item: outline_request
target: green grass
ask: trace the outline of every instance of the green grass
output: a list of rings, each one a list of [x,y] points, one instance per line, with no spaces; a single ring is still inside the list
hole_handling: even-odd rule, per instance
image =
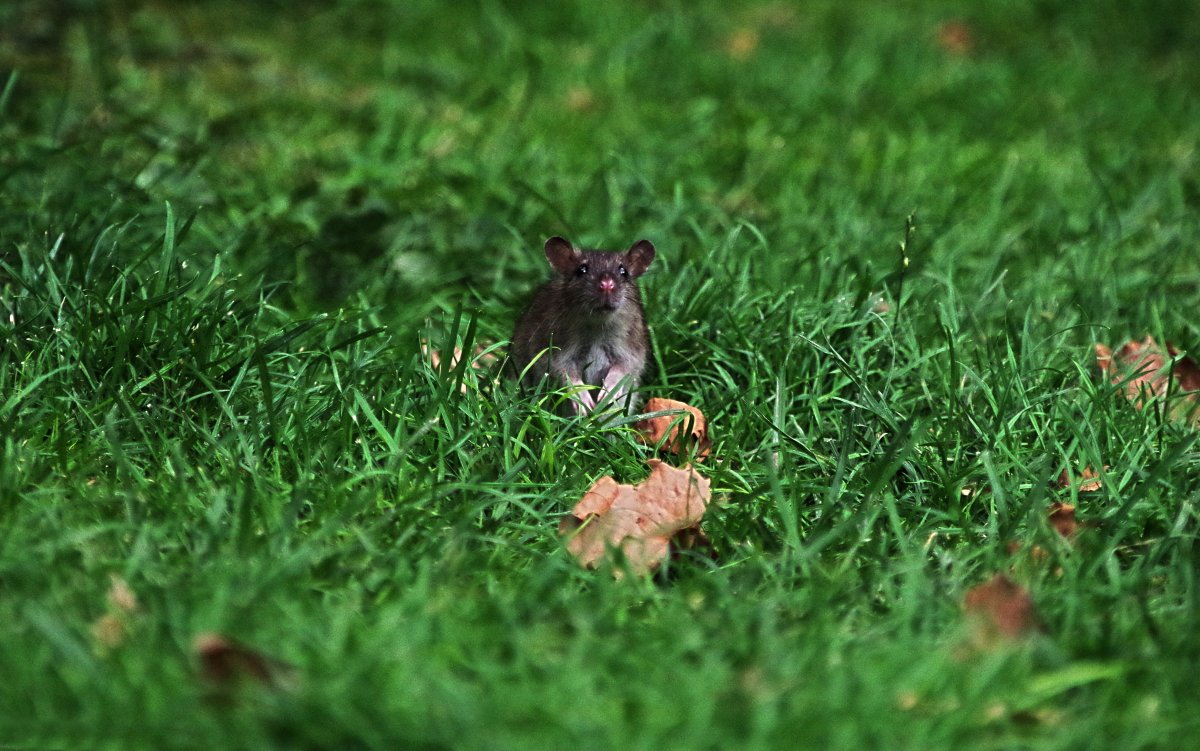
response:
[[[768,3],[454,4],[363,1],[249,4],[245,2],[6,3],[0,14],[0,746],[7,748],[1180,748],[1197,733],[1199,432],[1154,410],[1137,411],[1093,372],[1092,346],[1146,335],[1200,351],[1200,79],[1193,59],[1200,19],[1193,3]],[[704,523],[717,558],[684,557],[650,580],[580,570],[556,539],[557,521],[597,476],[640,481],[649,453],[625,427],[556,417],[554,393],[526,395],[466,368],[437,373],[420,354],[422,337],[442,349],[504,340],[531,288],[548,274],[539,246],[552,233],[611,248],[648,236],[660,253],[643,286],[654,337],[654,368],[643,391],[699,405],[713,422],[713,504]],[[1029,643],[967,654],[962,595],[1000,570],[1030,589],[1046,632]],[[200,677],[192,640],[214,630],[297,667],[292,691],[247,686],[220,702]],[[121,645],[106,650],[93,637],[113,574],[126,580],[141,601]],[[1044,522],[1051,500],[1074,501],[1090,527],[1069,547]],[[1079,495],[1052,485],[1062,467],[1105,466],[1101,491]],[[975,44],[965,57],[938,46],[939,23],[968,22]],[[1007,552],[1014,539],[1048,550],[1044,563]]]

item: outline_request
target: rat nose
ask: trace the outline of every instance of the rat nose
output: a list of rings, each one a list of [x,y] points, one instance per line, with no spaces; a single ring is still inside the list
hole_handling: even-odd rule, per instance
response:
[[[614,278],[606,276],[600,279],[598,285],[600,290],[605,293],[612,293],[615,289],[616,283]]]

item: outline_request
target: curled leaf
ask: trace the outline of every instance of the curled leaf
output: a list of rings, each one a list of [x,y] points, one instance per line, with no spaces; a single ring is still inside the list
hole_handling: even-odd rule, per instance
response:
[[[680,413],[651,417],[638,422],[635,426],[644,442],[653,445],[662,445],[662,450],[678,455],[686,452],[690,445],[695,445],[697,459],[707,458],[711,451],[711,441],[708,435],[707,422],[702,412],[697,408],[680,401],[660,398],[650,398],[643,407],[646,412],[657,412],[674,411]]]
[[[610,476],[601,477],[585,494],[568,517],[560,525],[560,534],[568,535],[567,548],[585,567],[594,568],[614,549],[620,550],[631,572],[640,574],[655,570],[668,555],[672,538],[681,531],[697,527],[711,497],[710,482],[691,467],[675,468],[658,460],[650,460],[651,475],[638,485],[619,484]]]

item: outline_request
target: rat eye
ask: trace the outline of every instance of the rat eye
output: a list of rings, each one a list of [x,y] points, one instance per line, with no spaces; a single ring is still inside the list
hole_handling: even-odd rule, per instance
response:
[[[624,278],[628,278],[628,271],[624,265],[620,265],[618,268],[620,275]]]
[[[588,274],[588,266],[586,263],[580,265],[576,271],[577,275],[582,276]]]

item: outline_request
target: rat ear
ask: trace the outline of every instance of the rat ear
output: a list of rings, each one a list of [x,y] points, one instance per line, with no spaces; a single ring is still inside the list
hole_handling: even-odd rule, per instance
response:
[[[636,278],[646,271],[654,259],[656,252],[654,246],[650,241],[643,239],[636,242],[625,254],[627,268],[631,276]]]
[[[574,272],[581,260],[579,253],[568,240],[559,236],[553,236],[545,242],[545,255],[551,266],[560,273],[569,274]]]

